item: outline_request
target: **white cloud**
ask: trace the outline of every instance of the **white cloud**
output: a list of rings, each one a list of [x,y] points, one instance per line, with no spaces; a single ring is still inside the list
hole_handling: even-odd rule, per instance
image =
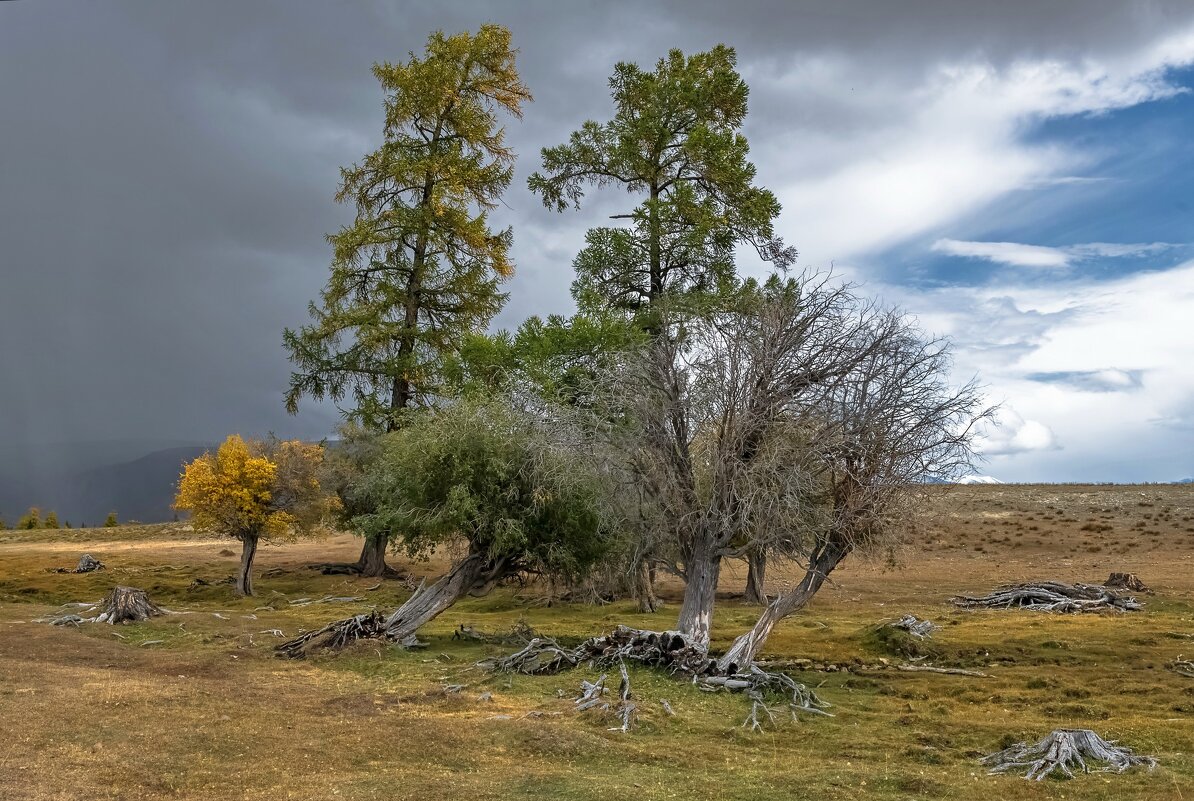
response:
[[[987,260],[1008,265],[1031,267],[1064,267],[1069,265],[1070,257],[1066,252],[1057,248],[1008,242],[979,242],[948,239],[939,239],[931,245],[931,250],[949,255]]]
[[[960,381],[977,374],[994,402],[1004,402],[1011,417],[1002,432],[989,433],[984,449],[993,462],[991,473],[1008,480],[1170,480],[1194,471],[1194,382],[1194,340],[1190,336],[1190,310],[1194,308],[1194,260],[1175,267],[1101,282],[1087,279],[1056,281],[1045,286],[1004,284],[986,287],[951,287],[920,294],[899,288],[884,288],[886,297],[917,314],[926,330],[951,337],[956,349],[955,376]]]
[[[996,263],[1022,267],[1058,268],[1071,266],[1075,262],[1098,257],[1110,258],[1139,257],[1160,252],[1177,246],[1170,243],[1087,243],[1061,247],[1052,247],[1010,242],[991,242],[967,241],[944,238],[933,242],[931,250],[949,255],[987,260]]]
[[[1026,420],[1008,404],[1000,408],[993,425],[987,426],[977,440],[977,450],[985,457],[1003,456],[1033,451],[1054,450],[1060,448],[1057,438],[1049,427],[1036,420]]]
[[[822,266],[872,253],[946,226],[1009,193],[1050,183],[1086,180],[1082,174],[1098,156],[1073,146],[1027,142],[1023,133],[1040,121],[1070,115],[1097,114],[1174,96],[1184,90],[1166,80],[1168,69],[1194,63],[1194,30],[1184,30],[1132,52],[1104,57],[1089,55],[1081,61],[1023,60],[1002,68],[979,60],[876,75],[872,63],[828,55],[795,57],[786,68],[743,66],[753,95],[795,109],[781,134],[752,135],[756,162],[767,167],[767,184],[775,188],[786,210],[781,220],[785,236],[800,246],[806,264]],[[1057,266],[1063,257],[1020,247],[1013,256]]]

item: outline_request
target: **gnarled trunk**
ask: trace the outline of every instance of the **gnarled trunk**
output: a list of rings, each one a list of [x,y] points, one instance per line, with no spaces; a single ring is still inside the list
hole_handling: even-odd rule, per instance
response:
[[[255,533],[251,535],[246,534],[242,539],[242,551],[236,585],[236,592],[241,595],[248,596],[253,595],[252,580],[252,566],[258,543],[258,537]]]
[[[685,565],[686,586],[676,629],[699,646],[708,647],[721,559],[712,550],[711,546],[698,541]]]
[[[748,571],[745,592],[745,599],[747,603],[756,604],[766,604],[768,600],[765,590],[765,576],[767,557],[763,549],[757,547],[750,549],[747,554]]]
[[[638,604],[638,610],[642,613],[655,613],[659,607],[659,602],[654,590],[654,570],[646,559],[639,561],[635,571],[634,588],[634,594]]]
[[[356,564],[356,568],[361,576],[370,577],[380,577],[386,575],[390,570],[385,560],[388,543],[388,536],[372,536],[365,538],[361,554]]]
[[[729,649],[718,661],[718,670],[722,673],[733,673],[744,669],[753,663],[771,631],[778,622],[806,605],[821,587],[828,575],[850,551],[850,545],[837,536],[821,543],[814,553],[802,582],[791,592],[779,596],[767,606],[751,629],[737,638]]]
[[[513,566],[505,559],[490,560],[477,553],[473,553],[454,565],[448,572],[430,585],[422,584],[405,603],[385,619],[385,635],[387,639],[400,642],[415,634],[421,627],[450,607],[461,598],[469,594],[479,596],[487,594],[499,580],[513,572]]]

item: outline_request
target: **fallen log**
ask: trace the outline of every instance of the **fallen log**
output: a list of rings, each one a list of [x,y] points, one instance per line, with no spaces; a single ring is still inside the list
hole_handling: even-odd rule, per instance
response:
[[[1131,767],[1143,766],[1152,769],[1158,764],[1154,757],[1136,755],[1131,748],[1116,745],[1114,741],[1106,741],[1093,731],[1085,729],[1063,729],[1054,731],[1035,744],[1017,743],[1003,750],[982,758],[982,764],[993,766],[988,773],[997,774],[1025,769],[1024,779],[1041,781],[1056,771],[1068,778],[1074,778],[1074,771],[1079,769],[1084,773],[1093,772],[1090,763],[1101,764],[1093,771],[1121,773]]]
[[[1072,584],[1048,581],[1003,586],[982,597],[957,596],[950,600],[961,608],[1023,609],[1065,613],[1077,613],[1107,611],[1118,612],[1135,611],[1144,607],[1134,596],[1123,595],[1102,585]]]
[[[1194,660],[1189,660],[1179,655],[1180,656],[1169,664],[1170,669],[1185,677],[1194,678]]]

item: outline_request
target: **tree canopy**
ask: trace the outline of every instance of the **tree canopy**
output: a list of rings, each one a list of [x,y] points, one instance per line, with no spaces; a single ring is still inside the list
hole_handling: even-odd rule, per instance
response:
[[[507,298],[498,288],[513,272],[510,229],[493,231],[487,216],[511,181],[514,153],[505,143],[498,113],[521,116],[522,103],[532,98],[516,72],[509,30],[489,23],[474,33],[432,34],[421,57],[412,54],[405,63],[377,63],[373,70],[385,93],[384,144],[343,172],[336,200],[356,206],[355,221],[328,237],[333,249],[332,273],[318,303],[310,304],[311,324],[284,333],[284,343],[296,368],[285,399],[292,414],[303,395],[339,402],[351,394],[346,416],[368,426],[392,430],[400,424],[403,410],[431,402],[441,390],[440,360],[458,346],[463,336],[485,326]]]

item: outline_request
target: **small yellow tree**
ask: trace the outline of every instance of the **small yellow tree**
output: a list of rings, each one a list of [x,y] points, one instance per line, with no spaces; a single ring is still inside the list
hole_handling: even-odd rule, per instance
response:
[[[190,512],[196,528],[220,533],[242,541],[242,554],[236,588],[241,595],[252,595],[252,564],[260,538],[280,539],[311,531],[322,521],[329,510],[330,500],[321,490],[316,473],[323,457],[322,446],[292,441],[247,442],[239,436],[233,435],[226,439],[215,454],[207,452],[184,467],[173,508]]]
[[[59,529],[59,522],[55,511],[51,510],[47,514],[42,524],[45,529]]]

